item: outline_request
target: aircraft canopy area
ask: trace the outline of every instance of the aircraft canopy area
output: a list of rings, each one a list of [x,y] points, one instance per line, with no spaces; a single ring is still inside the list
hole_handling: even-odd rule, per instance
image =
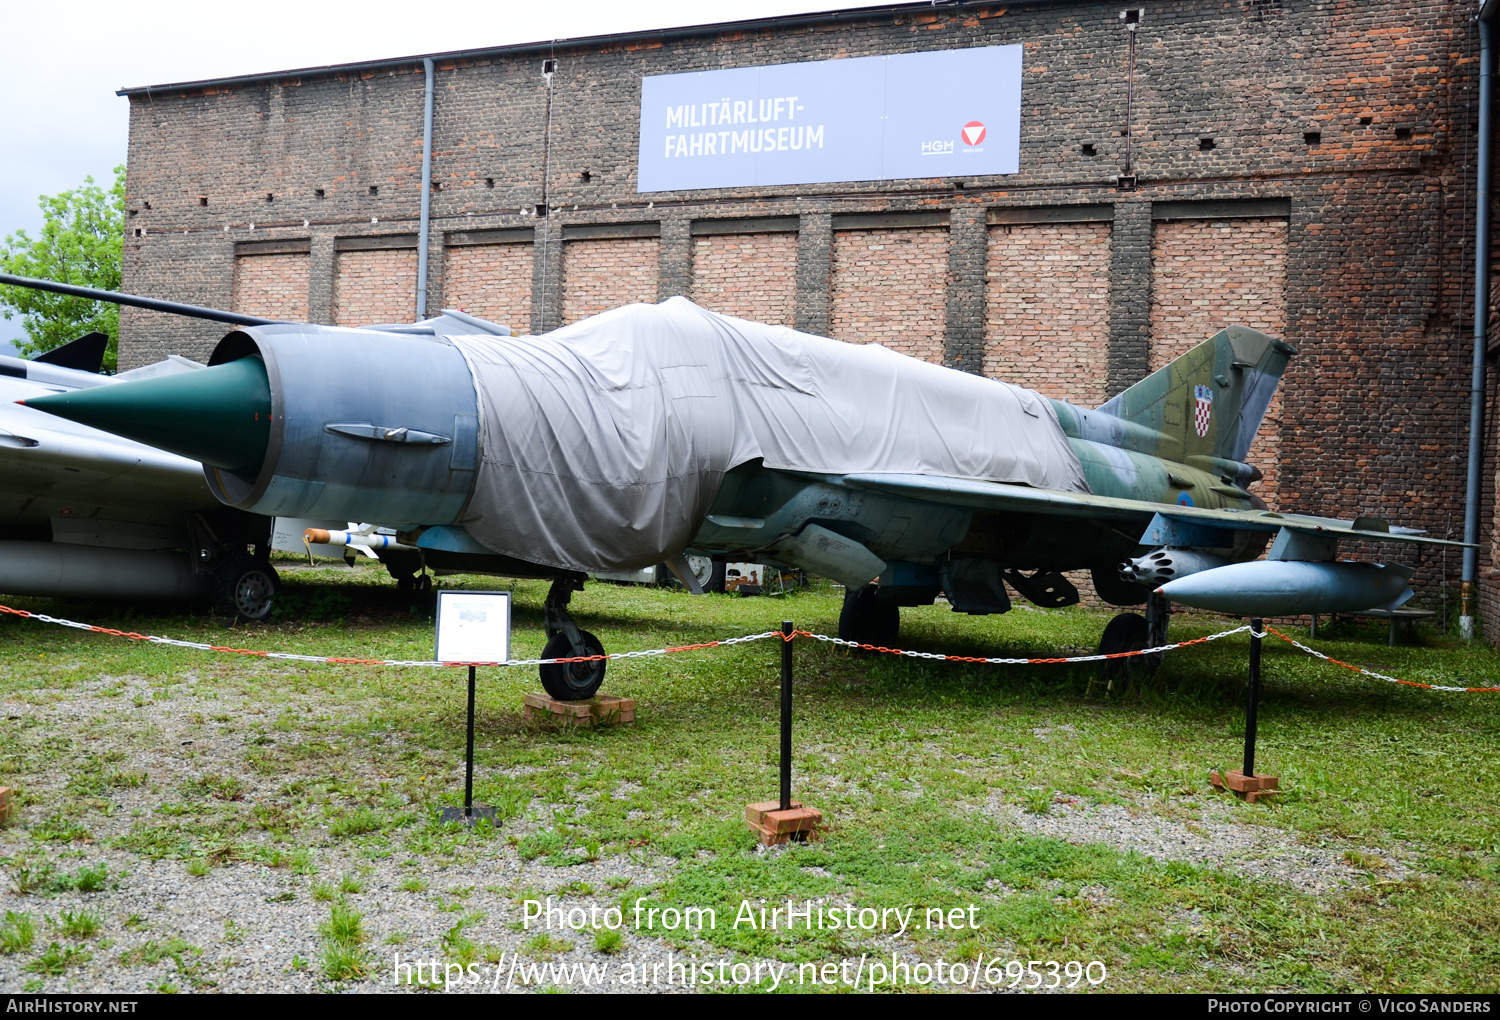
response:
[[[451,337],[470,365],[479,395],[481,447],[477,483],[461,524],[489,549],[530,562],[583,571],[631,569],[655,564],[685,549],[708,512],[726,471],[759,457],[768,468],[826,474],[891,472],[1007,482],[1057,490],[1088,492],[1083,472],[1049,402],[1034,391],[925,363],[874,344],[854,345],[714,313],[677,296],[659,305],[631,304],[537,337]]]

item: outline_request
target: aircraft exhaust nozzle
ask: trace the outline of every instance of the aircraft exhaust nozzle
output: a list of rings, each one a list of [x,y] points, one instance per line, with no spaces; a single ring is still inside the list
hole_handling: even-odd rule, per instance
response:
[[[1185,548],[1163,547],[1121,563],[1118,568],[1120,576],[1124,581],[1156,587],[1178,578],[1224,566],[1229,562],[1226,558],[1212,554]]]
[[[1355,612],[1376,608],[1395,609],[1414,594],[1408,583],[1411,571],[1401,566],[1363,563],[1264,560],[1224,565],[1164,583],[1156,591],[1175,603],[1242,617],[1272,617],[1324,613]]]

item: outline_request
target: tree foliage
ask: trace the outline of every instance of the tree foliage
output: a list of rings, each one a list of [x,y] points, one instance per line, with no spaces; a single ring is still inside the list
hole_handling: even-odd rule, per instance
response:
[[[7,236],[0,250],[0,267],[8,273],[116,291],[120,287],[125,213],[125,166],[114,167],[114,184],[107,190],[96,185],[92,177],[85,177],[84,186],[38,199],[45,218],[39,237],[31,238],[24,229]],[[110,336],[104,368],[114,371],[119,328],[118,305],[16,287],[0,286],[0,307],[6,320],[20,314],[28,340],[20,347],[27,356],[44,353],[93,330]]]

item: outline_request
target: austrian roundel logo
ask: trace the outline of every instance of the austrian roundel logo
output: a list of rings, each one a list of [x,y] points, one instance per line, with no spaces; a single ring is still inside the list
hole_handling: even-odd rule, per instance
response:
[[[984,141],[987,131],[983,123],[976,120],[968,123],[962,128],[962,137],[967,146],[977,146]]]

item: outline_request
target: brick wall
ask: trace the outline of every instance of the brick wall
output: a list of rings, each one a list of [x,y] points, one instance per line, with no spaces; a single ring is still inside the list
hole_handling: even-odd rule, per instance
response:
[[[382,323],[408,323],[414,321],[416,312],[416,277],[418,253],[411,249],[339,251],[334,291],[333,321],[335,325],[354,326]]]
[[[693,244],[691,298],[699,305],[721,313],[767,323],[796,326],[798,239],[797,233],[749,233],[696,237]]]
[[[989,227],[984,362],[984,375],[1037,389],[1046,395],[1092,408],[1107,399],[1109,332],[1110,223],[1064,223],[1001,225]]]
[[[938,228],[911,228],[834,231],[831,265],[830,336],[850,342],[879,342],[892,349],[923,360],[943,364],[945,352],[948,245],[947,230]]]
[[[509,326],[520,334],[530,333],[532,280],[534,265],[533,244],[514,243],[457,246],[446,249],[444,272],[444,304],[483,318]]]
[[[614,238],[566,241],[563,252],[563,323],[569,323],[628,303],[641,302],[655,303],[658,295],[660,241],[656,238]]]
[[[292,321],[307,321],[309,312],[310,255],[298,253],[243,255],[236,258],[235,268],[233,310],[246,314]]]
[[[1229,325],[1245,325],[1278,337],[1286,337],[1287,221],[1279,219],[1226,219],[1156,223],[1153,232],[1151,302],[1151,365],[1153,372]],[[1278,507],[1284,387],[1294,376],[1278,387],[1247,460],[1262,469],[1265,477],[1251,488],[1272,507]]]

